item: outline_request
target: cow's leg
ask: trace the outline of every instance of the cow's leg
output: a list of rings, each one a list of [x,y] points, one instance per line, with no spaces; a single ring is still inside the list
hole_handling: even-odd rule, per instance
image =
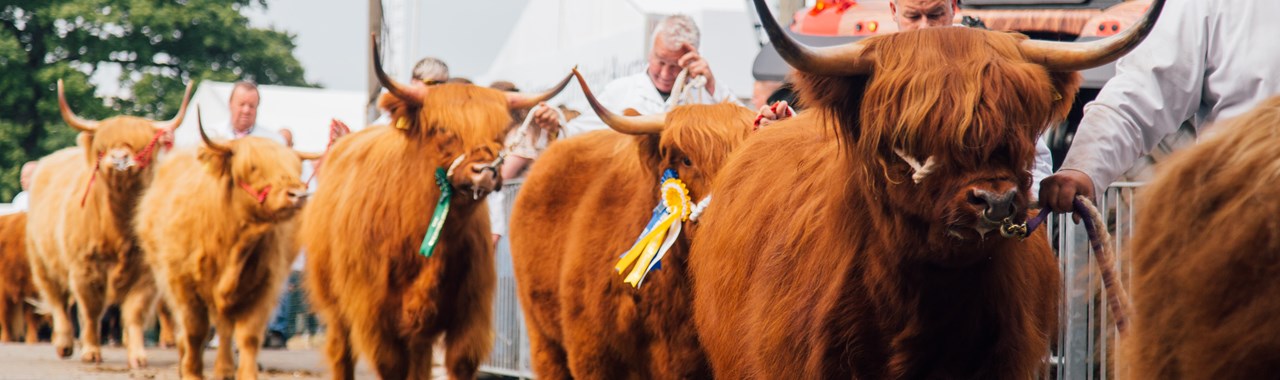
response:
[[[21,310],[26,323],[25,338],[25,342],[28,344],[34,344],[38,343],[38,339],[40,322],[39,316],[36,312],[33,306],[27,305],[24,304]]]
[[[566,380],[571,379],[567,360],[567,356],[563,347],[546,336],[539,331],[529,331],[529,335],[532,358],[532,367],[540,379],[548,379],[552,380],[561,379]]]
[[[418,340],[408,346],[408,370],[407,379],[413,379],[428,380],[432,379],[432,372],[435,363],[433,350],[435,347],[433,343],[438,339],[424,339]]]
[[[621,360],[622,355],[612,346],[618,344],[630,346],[635,343],[629,340],[620,342],[614,340],[627,337],[607,331],[615,325],[597,322],[613,320],[594,314],[590,316],[569,316],[563,319],[565,327],[563,344],[568,354],[568,364],[574,377],[584,379],[621,379],[635,377],[629,376],[630,363]]]
[[[490,312],[464,314],[455,320],[455,326],[445,333],[446,353],[445,363],[451,379],[474,379],[481,361],[486,357],[492,348],[493,338]],[[489,303],[491,299],[486,300],[474,300],[475,303]],[[486,311],[490,308],[478,308]]]
[[[174,331],[175,326],[172,313],[166,305],[161,304],[157,314],[159,322],[159,337],[158,346],[162,348],[168,348],[176,346]]]
[[[179,327],[176,332],[178,349],[180,356],[180,373],[183,380],[203,379],[203,354],[209,331],[209,321],[208,312],[205,305],[200,301],[180,296],[184,293],[175,292],[171,310],[179,323]]]
[[[328,330],[326,334],[326,353],[331,365],[332,375],[335,380],[354,380],[354,372],[355,360],[349,338],[349,329],[344,326],[342,322],[333,317],[325,318],[328,323]]]
[[[156,291],[153,283],[134,285],[128,292],[121,305],[121,319],[124,324],[128,361],[130,368],[143,368],[148,364],[144,345],[144,330],[150,315],[155,310],[156,298]]]
[[[240,319],[235,322],[235,341],[239,349],[239,366],[236,375],[237,380],[248,380],[257,379],[258,373],[257,361],[259,352],[262,346],[266,326],[270,310],[269,308],[259,308],[258,312],[248,312]]]
[[[107,305],[105,290],[103,286],[106,282],[104,273],[91,273],[96,271],[89,268],[75,268],[71,270],[72,285],[79,311],[81,342],[83,349],[81,361],[95,363],[102,363],[100,334],[101,328],[101,321]]]
[[[215,312],[215,322],[214,327],[218,340],[217,352],[215,357],[214,370],[214,378],[219,380],[226,379],[233,379],[235,375],[235,366],[233,352],[234,336],[237,326],[235,326],[230,318],[220,313]],[[244,346],[239,348],[243,350]]]
[[[31,266],[34,283],[42,299],[51,310],[53,327],[51,340],[59,357],[64,358],[70,357],[73,353],[74,341],[73,330],[67,310],[67,289],[64,284],[53,277],[54,273],[47,271],[44,265],[40,264],[36,258],[32,258]]]
[[[17,326],[11,326],[16,319],[11,310],[10,303],[6,300],[0,300],[0,342],[9,342],[14,340],[15,332],[10,330]]]
[[[354,331],[351,338],[362,341],[362,346],[368,347],[369,358],[381,379],[405,379],[408,374],[409,353],[404,344],[384,326],[384,317],[376,315],[367,316],[373,319],[371,324],[363,326],[357,325]]]
[[[33,344],[40,343],[40,315],[37,315],[36,308],[30,305],[22,305],[22,316],[27,322],[26,329],[23,329],[23,334],[27,334],[27,344]]]

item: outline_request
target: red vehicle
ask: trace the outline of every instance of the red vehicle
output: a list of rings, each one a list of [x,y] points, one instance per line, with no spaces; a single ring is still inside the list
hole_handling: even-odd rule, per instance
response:
[[[1085,41],[1102,38],[1115,34],[1135,24],[1143,15],[1152,1],[1145,0],[960,0],[961,9],[956,16],[956,24],[983,27],[994,30],[1020,32],[1034,39],[1065,41]],[[796,12],[790,30],[798,40],[814,46],[835,45],[898,31],[889,8],[890,0],[819,0],[813,7]],[[1082,72],[1084,82],[1066,124],[1050,130],[1050,146],[1054,153],[1054,169],[1059,166],[1081,117],[1083,106],[1094,99],[1102,86],[1114,73],[1114,64]],[[773,88],[785,78],[790,69],[770,46],[765,46],[757,57],[752,70],[759,88]],[[772,95],[770,99],[787,98],[786,88]]]

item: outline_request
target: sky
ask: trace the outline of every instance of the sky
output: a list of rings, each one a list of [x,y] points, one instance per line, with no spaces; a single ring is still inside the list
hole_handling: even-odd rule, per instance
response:
[[[330,89],[364,92],[369,61],[368,40],[368,2],[358,0],[269,0],[266,10],[257,5],[244,11],[254,27],[269,27],[296,35],[295,55],[304,67],[307,80]],[[418,56],[434,56],[447,62],[453,76],[474,77],[485,73],[507,37],[507,27],[515,22],[529,0],[478,1],[435,1],[417,1],[421,32],[418,44]]]

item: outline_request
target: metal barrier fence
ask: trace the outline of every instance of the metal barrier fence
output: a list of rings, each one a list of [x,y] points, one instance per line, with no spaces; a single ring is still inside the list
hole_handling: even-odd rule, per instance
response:
[[[1049,219],[1051,243],[1058,254],[1060,268],[1064,279],[1062,291],[1064,302],[1060,317],[1058,340],[1051,349],[1050,367],[1045,379],[1077,380],[1112,379],[1117,352],[1114,327],[1102,287],[1095,256],[1092,254],[1084,226],[1074,224],[1070,215],[1059,215]],[[1119,277],[1126,286],[1130,281],[1128,246],[1133,232],[1136,211],[1140,205],[1135,203],[1134,193],[1140,187],[1140,183],[1117,182],[1111,185],[1099,201],[1099,209],[1104,218],[1103,223],[1111,234]]]
[[[1111,379],[1116,355],[1114,328],[1110,319],[1097,268],[1083,225],[1073,224],[1070,215],[1058,215],[1049,219],[1048,228],[1052,246],[1058,254],[1060,269],[1064,279],[1062,291],[1065,300],[1061,310],[1058,340],[1051,348],[1050,365],[1042,378],[1060,380],[1093,380]],[[496,253],[498,284],[494,307],[495,341],[493,351],[481,369],[488,373],[527,379],[533,378],[527,332],[515,289],[515,282],[509,247],[503,238]],[[1134,226],[1134,216],[1137,206],[1134,195],[1141,183],[1113,183],[1098,204],[1112,237],[1120,279],[1127,285],[1130,279],[1127,249]],[[504,185],[506,215],[508,216],[520,184]]]
[[[481,366],[482,372],[531,380],[534,376],[531,367],[529,342],[523,314],[518,299],[509,241],[505,236],[499,241],[495,254],[495,262],[498,281],[494,301],[493,315],[494,333],[494,345],[488,358]],[[509,216],[520,186],[519,182],[504,185],[501,191],[504,196],[503,202],[504,216]]]

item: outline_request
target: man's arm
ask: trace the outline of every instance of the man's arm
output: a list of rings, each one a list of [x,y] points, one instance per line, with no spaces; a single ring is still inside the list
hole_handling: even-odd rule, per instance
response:
[[[1202,1],[1174,0],[1167,5],[1153,30],[1144,42],[1118,62],[1115,76],[1104,87],[1096,100],[1085,107],[1085,113],[1060,172],[1046,179],[1041,187],[1041,202],[1047,202],[1057,212],[1070,211],[1072,199],[1078,194],[1092,197],[1100,193],[1143,155],[1150,151],[1163,137],[1176,131],[1182,122],[1193,116],[1200,103],[1204,77],[1206,50],[1209,42],[1205,6]]]

